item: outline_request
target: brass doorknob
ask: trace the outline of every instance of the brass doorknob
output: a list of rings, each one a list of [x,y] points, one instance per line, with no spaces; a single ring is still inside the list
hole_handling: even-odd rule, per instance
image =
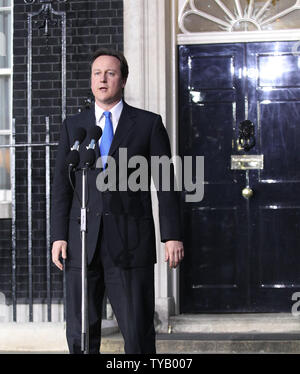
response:
[[[245,187],[242,191],[242,196],[246,199],[248,199],[252,197],[253,195],[253,190],[249,187]]]

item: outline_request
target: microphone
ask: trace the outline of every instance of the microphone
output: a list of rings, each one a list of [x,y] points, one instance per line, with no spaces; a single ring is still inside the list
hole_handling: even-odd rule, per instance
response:
[[[66,161],[67,165],[72,167],[74,168],[78,165],[80,160],[79,153],[79,148],[80,144],[84,139],[86,136],[86,130],[80,127],[75,129],[73,139],[73,144],[71,148],[71,150],[67,157]]]
[[[102,131],[101,127],[97,126],[94,126],[89,130],[88,135],[90,142],[88,146],[86,151],[83,156],[83,161],[86,166],[90,166],[94,164],[96,156],[95,153],[95,147],[98,142],[98,141],[102,135]]]
[[[86,130],[84,128],[80,127],[75,129],[74,134],[73,141],[74,143],[71,149],[71,150],[75,150],[77,151],[79,150],[79,146],[81,142],[85,139],[86,135]]]
[[[90,140],[89,147],[88,145],[87,149],[95,149],[95,145],[98,141],[102,135],[102,131],[101,127],[97,126],[95,126],[91,128],[88,133]]]

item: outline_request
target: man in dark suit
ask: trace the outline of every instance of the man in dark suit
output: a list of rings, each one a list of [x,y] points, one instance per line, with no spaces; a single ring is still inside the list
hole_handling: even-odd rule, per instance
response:
[[[103,295],[106,291],[125,342],[125,353],[155,353],[154,306],[154,265],[156,261],[155,235],[150,192],[150,178],[146,190],[115,189],[116,191],[100,191],[97,178],[101,169],[95,168],[88,171],[87,232],[86,244],[88,269],[87,273],[88,283],[89,341],[90,353],[99,353],[101,336],[101,316]],[[129,106],[122,98],[128,74],[128,67],[125,57],[120,53],[115,51],[99,50],[93,55],[91,63],[91,86],[95,99],[95,104],[92,108],[66,119],[62,127],[56,162],[53,190],[51,217],[52,241],[52,260],[59,269],[63,269],[61,258],[66,259],[66,307],[67,339],[70,353],[81,353],[81,250],[80,227],[80,203],[77,197],[81,196],[82,180],[80,171],[75,171],[73,175],[75,191],[71,188],[65,163],[77,129],[83,127],[88,131],[98,125],[102,128],[103,134],[99,142],[101,147],[95,146],[96,157],[113,157],[118,170],[120,148],[126,149],[127,161],[134,156],[143,156],[150,165],[152,156],[166,156],[171,157],[169,139],[159,115]],[[171,191],[163,191],[158,187],[159,214],[161,241],[165,243],[165,258],[171,268],[177,266],[184,256],[180,220],[178,196],[171,181]],[[82,160],[90,139],[85,139],[79,147],[80,159]],[[125,174],[129,178],[135,169],[129,167]],[[173,169],[171,169],[171,179],[173,178]],[[121,181],[117,179],[117,188]],[[150,168],[147,172],[150,177]]]

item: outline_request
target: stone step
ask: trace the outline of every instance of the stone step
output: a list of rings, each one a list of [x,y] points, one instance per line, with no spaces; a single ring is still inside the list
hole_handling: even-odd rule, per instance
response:
[[[194,315],[190,314],[186,314],[170,317],[169,324],[169,332],[176,333],[258,333],[264,334],[271,333],[300,333],[300,318],[294,316],[290,313],[283,313],[245,314],[200,314]]]
[[[295,353],[300,354],[300,319],[288,313],[266,314],[212,314],[182,315],[170,317],[168,333],[158,333],[156,343],[157,349],[157,353]],[[101,349],[103,353],[123,353],[123,337],[119,334],[115,334],[103,338]]]
[[[262,334],[258,333],[254,334],[216,334],[212,333],[208,334],[183,333],[173,333],[171,334],[157,334],[156,346],[158,354],[236,354],[280,354],[284,353],[293,354],[300,354],[300,334]],[[120,354],[124,353],[124,342],[120,333],[102,338],[101,353]]]
[[[163,353],[295,353],[300,353],[300,320],[291,314],[237,314],[201,315],[181,315],[170,318],[169,333],[157,332],[157,353]],[[64,323],[45,322],[41,323],[0,323],[0,352],[67,352]],[[106,353],[123,353],[123,339],[119,333],[116,321],[112,320],[103,321],[101,352]]]

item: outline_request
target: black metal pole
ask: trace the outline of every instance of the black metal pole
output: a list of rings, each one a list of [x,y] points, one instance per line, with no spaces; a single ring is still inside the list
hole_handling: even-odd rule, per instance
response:
[[[82,262],[81,277],[82,295],[81,304],[82,324],[81,345],[81,349],[84,354],[89,354],[89,334],[88,311],[88,295],[87,272],[87,264],[86,241],[86,231],[87,227],[86,214],[86,190],[87,172],[87,168],[82,168],[82,196],[81,219],[81,230],[82,252]]]

